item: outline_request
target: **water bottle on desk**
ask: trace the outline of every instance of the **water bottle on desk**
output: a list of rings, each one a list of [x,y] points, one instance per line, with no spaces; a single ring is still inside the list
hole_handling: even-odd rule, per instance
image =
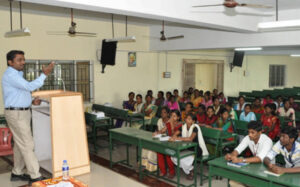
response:
[[[62,179],[64,180],[68,180],[69,178],[69,167],[67,161],[68,160],[63,160],[62,171]]]

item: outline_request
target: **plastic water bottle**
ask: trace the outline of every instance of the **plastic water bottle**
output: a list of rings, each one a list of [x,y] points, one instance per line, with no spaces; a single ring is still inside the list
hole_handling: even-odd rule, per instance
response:
[[[62,179],[64,180],[68,180],[69,178],[69,167],[67,161],[68,160],[63,160],[62,171]]]

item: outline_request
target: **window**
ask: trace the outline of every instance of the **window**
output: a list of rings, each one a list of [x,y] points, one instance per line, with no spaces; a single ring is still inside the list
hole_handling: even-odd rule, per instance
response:
[[[269,68],[269,87],[285,86],[285,74],[286,66],[284,65],[270,65]]]
[[[55,67],[52,72],[45,81],[43,86],[38,90],[49,90],[64,89],[70,91],[74,91],[81,92],[83,96],[84,101],[92,102],[93,98],[93,88],[92,63],[89,61],[55,61],[56,63]],[[27,60],[24,69],[24,78],[29,81],[36,79],[40,74],[43,66],[47,65],[52,61],[48,60]]]

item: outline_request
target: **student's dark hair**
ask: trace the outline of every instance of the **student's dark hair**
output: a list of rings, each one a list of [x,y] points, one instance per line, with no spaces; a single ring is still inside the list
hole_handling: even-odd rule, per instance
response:
[[[211,95],[210,91],[206,91],[204,95],[210,96]]]
[[[261,98],[259,97],[255,97],[255,100],[261,100]]]
[[[197,120],[197,118],[194,114],[190,113],[186,115],[186,118],[189,117],[193,118],[191,119],[196,122]]]
[[[205,112],[206,108],[205,105],[201,104],[198,106],[198,108],[202,108]]]
[[[273,103],[270,103],[266,104],[264,108],[270,108],[272,110],[271,113],[273,116],[276,116],[276,105]]]
[[[140,97],[142,100],[142,95],[141,94],[137,94],[136,97]]]
[[[288,99],[292,99],[290,98],[294,99],[294,97],[293,96],[289,96]]]
[[[262,131],[262,126],[261,122],[257,121],[250,121],[247,126],[249,128],[247,129],[252,129],[258,132]]]
[[[181,121],[181,114],[179,110],[171,110],[171,114],[174,113],[179,117],[179,120],[177,121]]]
[[[167,110],[165,111],[169,114],[170,113],[170,109],[166,106],[164,106],[161,108],[161,112],[163,110]]]
[[[157,92],[160,93],[164,98],[164,92],[162,91]]]
[[[246,104],[244,108],[249,107],[251,110],[252,108],[251,104]]]
[[[172,95],[173,94],[169,91],[165,94],[168,95],[168,94]]]
[[[270,97],[271,99],[271,95],[270,94],[266,94],[266,97]]]
[[[213,103],[216,99],[217,100],[219,101],[219,98],[215,96],[212,98]]]
[[[289,104],[289,100],[288,99],[284,99],[283,102],[284,105],[287,101]]]
[[[178,89],[174,89],[173,92],[178,92]]]
[[[221,92],[218,94],[219,96],[224,95],[224,94],[225,93]]]
[[[152,95],[147,94],[145,97],[145,98],[150,97],[152,99],[153,98]]]
[[[147,93],[147,95],[150,95],[151,92],[153,95],[153,91],[152,90],[148,90]]]
[[[189,94],[189,92],[188,91],[184,91],[183,96],[185,94]]]
[[[8,61],[11,60],[9,61],[13,61],[13,60],[16,56],[17,54],[24,55],[25,53],[23,51],[19,50],[12,50],[10,51],[6,54],[7,64],[8,67],[9,65]]]
[[[233,106],[232,103],[233,102],[228,102],[224,105],[226,106],[227,105],[231,107]]]
[[[281,129],[281,133],[283,134],[287,134],[289,137],[290,138],[294,138],[294,141],[296,141],[298,137],[298,133],[296,128],[291,126],[286,126],[286,127]]]
[[[192,109],[194,106],[192,102],[188,102],[187,101],[186,106],[189,105],[190,105]]]
[[[280,95],[276,96],[276,99],[280,98],[284,98]]]
[[[225,108],[221,108],[220,111],[221,116],[223,113],[227,112],[229,111]]]
[[[245,101],[245,97],[243,96],[239,96],[238,99],[239,101],[242,97]]]
[[[204,91],[203,93],[203,90],[201,90],[199,91],[200,95],[203,95]]]
[[[135,95],[135,93],[133,92],[129,92],[128,96],[132,95],[131,94]]]
[[[207,110],[212,109],[214,111],[215,111],[213,107],[214,106],[208,106],[206,110],[209,111]]]

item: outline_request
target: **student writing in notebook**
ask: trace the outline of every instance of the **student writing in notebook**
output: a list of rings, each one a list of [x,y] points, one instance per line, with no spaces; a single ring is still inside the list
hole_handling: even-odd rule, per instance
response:
[[[270,171],[278,174],[289,173],[300,173],[300,144],[298,141],[297,143],[298,134],[297,129],[291,126],[288,126],[281,130],[280,139],[272,148],[264,159],[264,163]],[[285,164],[286,162],[285,167],[280,167],[276,165],[272,162],[270,161],[275,160],[276,155],[281,154],[284,156]]]

